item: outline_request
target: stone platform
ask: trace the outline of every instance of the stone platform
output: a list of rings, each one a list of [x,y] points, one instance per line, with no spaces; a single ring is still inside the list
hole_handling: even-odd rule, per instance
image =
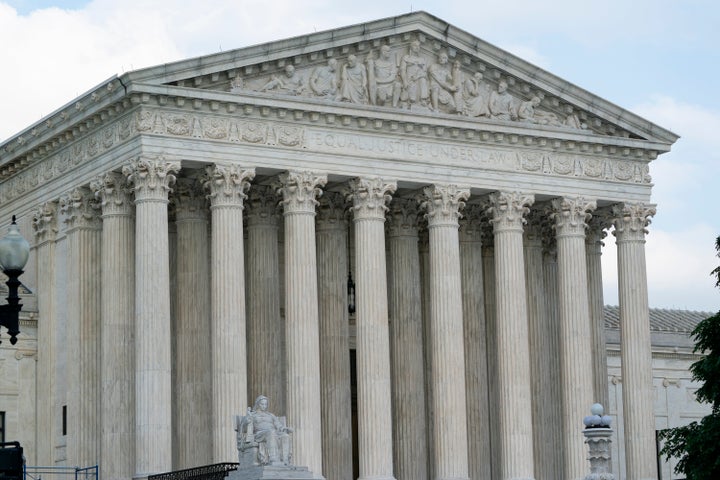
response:
[[[295,466],[254,466],[250,467],[243,467],[229,473],[226,480],[296,480],[315,479],[316,477],[311,473],[307,467]]]

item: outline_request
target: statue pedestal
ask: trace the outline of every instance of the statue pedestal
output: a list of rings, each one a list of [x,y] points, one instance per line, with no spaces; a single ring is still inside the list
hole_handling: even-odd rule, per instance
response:
[[[252,466],[250,467],[240,467],[237,471],[231,471],[226,480],[313,480],[317,478],[312,474],[307,467],[295,466]]]

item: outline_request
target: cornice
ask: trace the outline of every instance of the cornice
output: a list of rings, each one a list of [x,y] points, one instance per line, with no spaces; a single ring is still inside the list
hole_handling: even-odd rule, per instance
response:
[[[386,121],[438,130],[449,124],[450,131],[499,137],[503,141],[532,145],[547,142],[556,150],[567,148],[591,152],[598,149],[617,149],[621,155],[652,160],[660,153],[667,152],[678,136],[635,115],[425,12],[409,14],[195,58],[149,68],[112,77],[11,138],[0,144],[0,181],[104,124],[129,106],[133,94],[183,99],[193,104],[197,101],[217,104],[237,110],[248,105],[280,111],[304,111],[308,116],[364,118],[364,122]],[[273,67],[289,62],[300,63],[337,51],[338,56],[353,51],[361,52],[376,48],[384,42],[406,42],[412,38],[419,38],[426,44],[425,51],[452,50],[462,64],[476,69],[495,82],[502,76],[514,91],[527,95],[531,90],[543,90],[552,107],[561,109],[581,107],[584,111],[577,114],[595,130],[606,131],[607,136],[557,127],[511,125],[496,121],[464,120],[440,114],[417,114],[380,107],[349,106],[345,104],[330,105],[319,100],[280,98],[276,96],[246,93],[240,96],[226,92],[205,90],[208,84],[227,82],[238,72]],[[163,85],[174,82],[187,83],[189,78],[192,88]],[[648,141],[632,138],[631,132],[656,140]]]

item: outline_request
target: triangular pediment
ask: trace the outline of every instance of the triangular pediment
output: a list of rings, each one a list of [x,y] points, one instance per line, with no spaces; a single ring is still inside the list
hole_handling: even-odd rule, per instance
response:
[[[237,95],[269,97],[327,103],[353,108],[407,111],[432,115],[452,115],[487,123],[496,123],[596,135],[637,139],[670,145],[677,139],[676,135],[441,20],[424,12],[410,14],[230,51],[126,73],[130,82],[229,92]]]

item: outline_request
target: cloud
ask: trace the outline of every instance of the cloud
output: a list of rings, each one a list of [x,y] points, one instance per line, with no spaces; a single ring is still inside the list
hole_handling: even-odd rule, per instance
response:
[[[669,232],[654,228],[651,224],[646,240],[646,256],[649,298],[649,303],[652,308],[687,309],[707,311],[715,311],[720,309],[720,298],[710,273],[719,262],[714,249],[715,237],[719,234],[707,225],[700,224],[688,227],[680,232]],[[604,303],[618,305],[617,263],[617,253],[614,237],[610,234],[604,243],[603,255]]]

